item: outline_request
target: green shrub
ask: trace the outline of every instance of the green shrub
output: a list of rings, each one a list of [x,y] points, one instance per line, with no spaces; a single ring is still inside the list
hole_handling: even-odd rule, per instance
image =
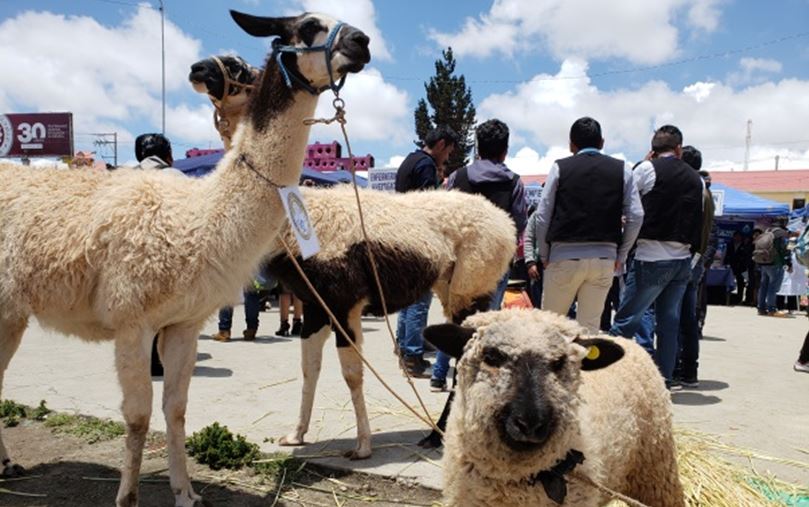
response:
[[[26,417],[26,407],[11,400],[5,400],[0,403],[0,419],[2,419],[6,427],[13,427],[19,425],[19,420]]]
[[[226,426],[221,426],[216,422],[194,433],[187,439],[186,444],[189,454],[195,458],[198,463],[207,465],[214,470],[218,470],[222,468],[237,469],[250,464],[259,457],[259,447],[255,444],[248,442],[243,435],[233,435]]]

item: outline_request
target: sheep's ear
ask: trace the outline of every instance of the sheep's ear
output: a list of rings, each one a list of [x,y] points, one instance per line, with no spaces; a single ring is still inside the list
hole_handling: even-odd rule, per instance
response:
[[[423,334],[426,340],[443,352],[454,358],[458,359],[462,356],[466,343],[471,339],[475,332],[474,328],[463,327],[453,323],[447,323],[443,324],[429,326],[424,329]]]
[[[620,360],[624,355],[624,349],[619,345],[613,341],[602,338],[586,338],[576,337],[572,342],[584,348],[586,352],[582,360],[581,370],[587,371],[600,369],[608,366]]]
[[[233,10],[229,11],[235,22],[246,32],[251,35],[258,37],[279,36],[284,39],[289,39],[292,34],[292,27],[296,17],[263,17],[250,15]]]

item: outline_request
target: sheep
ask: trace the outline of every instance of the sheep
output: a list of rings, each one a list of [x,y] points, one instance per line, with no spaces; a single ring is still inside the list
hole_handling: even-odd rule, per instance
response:
[[[189,79],[194,90],[200,93],[207,94],[214,107],[214,124],[222,139],[226,150],[230,149],[232,142],[232,137],[246,109],[251,94],[261,76],[261,71],[257,68],[252,66],[240,57],[233,55],[221,55],[201,60],[191,65]]]
[[[446,319],[459,323],[473,312],[488,308],[490,297],[514,254],[516,233],[513,223],[507,214],[481,196],[452,191],[436,191],[399,194],[365,190],[360,192],[369,240],[377,265],[388,312],[395,312],[409,305],[431,287],[442,304]],[[368,261],[367,244],[362,235],[353,190],[349,187],[327,189],[302,188],[322,249],[318,254],[302,262],[303,269],[352,340],[360,347],[363,339],[360,319],[364,310],[374,315],[383,315],[376,283]],[[301,336],[303,383],[299,421],[294,431],[280,439],[280,445],[302,445],[309,426],[317,380],[320,372],[323,346],[331,331],[330,320],[279,246],[269,257],[268,271],[290,288],[304,303],[303,331]],[[350,390],[357,422],[357,446],[346,454],[352,460],[371,456],[370,428],[363,395],[361,360],[341,334],[336,339],[343,376]],[[289,244],[294,243],[288,227],[282,235]]]
[[[677,467],[669,394],[662,378],[648,354],[631,340],[607,337],[585,337],[586,330],[574,322],[550,312],[523,309],[483,313],[469,317],[462,325],[444,324],[426,328],[425,339],[458,359],[456,399],[448,422],[443,460],[445,502],[450,506],[496,506],[501,507],[565,505],[590,507],[604,505],[609,499],[591,485],[579,480],[568,482],[564,475],[571,471],[653,507],[680,507],[685,505]]]
[[[31,314],[44,326],[89,341],[114,340],[116,368],[123,393],[122,412],[128,429],[121,481],[116,500],[118,506],[138,505],[138,475],[152,407],[152,390],[149,367],[152,338],[159,331],[159,352],[165,368],[163,406],[166,419],[170,484],[177,506],[189,506],[202,499],[193,491],[186,468],[184,418],[199,332],[209,316],[245,284],[285,222],[278,187],[298,184],[309,131],[303,120],[315,113],[318,91],[350,72],[359,72],[370,59],[367,36],[355,28],[318,13],[284,18],[258,17],[231,11],[234,21],[251,36],[279,36],[281,43],[297,49],[323,43],[330,34],[334,36],[330,50],[331,76],[323,52],[271,54],[244,121],[236,132],[233,146],[210,177],[193,181],[167,172],[123,169],[108,173],[39,169],[3,164],[0,173],[5,183],[0,190],[0,379],[19,343]],[[23,471],[12,462],[0,438],[0,458],[7,476]],[[287,82],[279,61],[296,80]]]

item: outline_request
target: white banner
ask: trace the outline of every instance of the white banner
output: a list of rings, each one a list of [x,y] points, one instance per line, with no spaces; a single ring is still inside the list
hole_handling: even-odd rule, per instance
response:
[[[715,208],[715,216],[724,216],[724,202],[725,194],[724,190],[717,190],[719,189],[711,191]]]
[[[375,190],[379,190],[393,192],[395,191],[395,186],[396,176],[398,169],[396,168],[370,168],[368,171],[368,176],[369,188]]]

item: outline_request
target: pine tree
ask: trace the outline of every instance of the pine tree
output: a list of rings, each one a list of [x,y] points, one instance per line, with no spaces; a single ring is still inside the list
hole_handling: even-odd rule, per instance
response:
[[[423,146],[423,141],[427,133],[437,125],[448,125],[459,134],[461,141],[448,160],[446,175],[468,164],[468,156],[474,144],[472,127],[474,126],[476,112],[473,104],[471,91],[466,85],[464,75],[455,75],[456,64],[451,47],[441,53],[443,58],[435,61],[435,74],[425,85],[426,99],[420,99],[414,112],[416,133],[419,139],[419,144]]]

